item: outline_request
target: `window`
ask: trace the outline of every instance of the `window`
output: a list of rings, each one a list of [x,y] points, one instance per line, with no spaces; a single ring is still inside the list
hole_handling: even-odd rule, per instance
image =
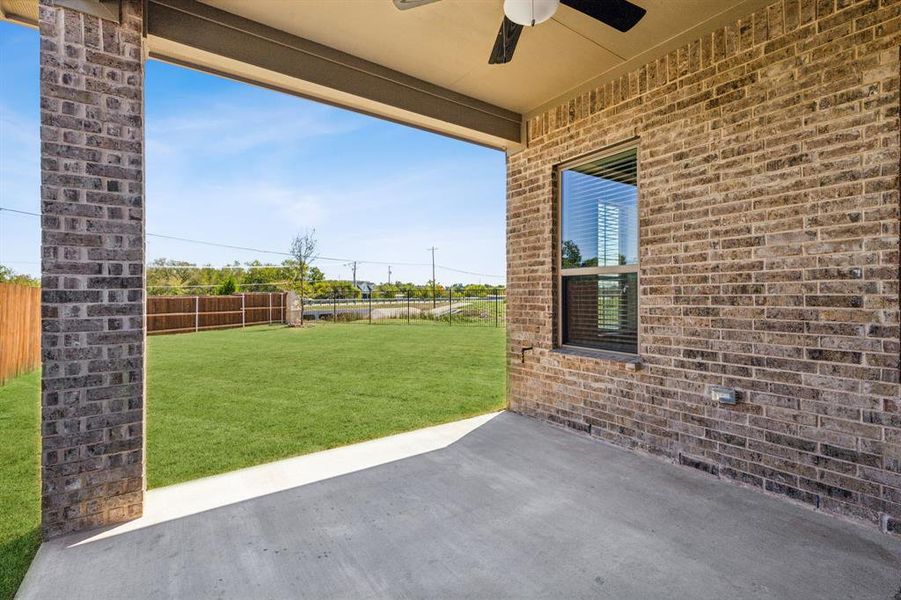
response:
[[[561,255],[561,340],[564,345],[585,347],[633,354],[637,353],[638,312],[638,262],[637,153],[635,147],[561,168]]]

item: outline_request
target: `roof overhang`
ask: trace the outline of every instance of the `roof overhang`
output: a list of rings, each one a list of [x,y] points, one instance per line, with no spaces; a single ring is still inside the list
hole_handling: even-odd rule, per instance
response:
[[[306,39],[273,28],[193,0],[149,0],[147,16],[148,47],[151,57],[256,84],[493,147],[506,148],[520,143],[522,132],[522,117],[519,113],[490,104]]]
[[[645,18],[625,35],[563,5],[551,20],[524,32],[513,61],[505,65],[486,64],[502,13],[502,0],[441,0],[401,12],[388,0],[146,0],[147,51],[150,57],[304,97],[495,148],[513,151],[523,146],[523,124],[529,118],[652,61],[689,42],[766,7],[772,0],[631,0],[647,9]],[[0,0],[0,17],[33,25],[37,17],[37,0]]]

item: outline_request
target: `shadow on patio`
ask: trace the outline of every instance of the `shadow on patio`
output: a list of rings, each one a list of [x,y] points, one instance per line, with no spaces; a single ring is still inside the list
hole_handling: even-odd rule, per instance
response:
[[[699,473],[598,443],[522,416],[504,412],[493,419],[481,417],[470,433],[437,450],[408,446],[408,457],[356,471],[346,462],[346,474],[136,528],[120,528],[54,540],[43,546],[19,594],[23,598],[299,598],[395,597],[790,598],[891,598],[900,586],[901,541],[843,521],[705,477]],[[216,505],[215,494],[251,497],[255,490],[238,489],[237,478],[216,492],[213,478],[191,483],[200,504]],[[343,451],[371,461],[392,438],[367,443],[360,451],[343,449],[319,453],[322,461]],[[148,494],[148,510],[163,499],[172,486]]]

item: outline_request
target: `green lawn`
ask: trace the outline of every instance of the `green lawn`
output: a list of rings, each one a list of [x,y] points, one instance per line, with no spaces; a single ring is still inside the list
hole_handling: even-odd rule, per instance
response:
[[[504,328],[487,327],[424,327],[400,325],[371,326],[319,324],[302,328],[262,327],[154,337],[149,339],[148,400],[148,486],[156,487],[497,410],[504,405]]]
[[[40,501],[39,469],[40,457],[39,424],[39,372],[35,372],[12,379],[0,387],[0,599],[12,598],[39,545]]]
[[[388,325],[382,326],[318,324],[302,328],[258,327],[154,337],[148,339],[148,486],[157,487],[257,464],[458,419],[500,409],[504,403],[504,328]],[[11,598],[38,546],[39,506],[39,374],[34,372],[0,386],[0,599]]]

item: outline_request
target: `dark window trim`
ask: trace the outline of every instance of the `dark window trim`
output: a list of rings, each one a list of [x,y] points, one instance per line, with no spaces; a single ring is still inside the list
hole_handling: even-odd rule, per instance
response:
[[[559,347],[553,349],[552,352],[568,356],[573,356],[605,361],[624,365],[627,369],[634,370],[640,369],[643,363],[641,357],[637,354],[626,353],[575,345],[564,344]]]
[[[557,164],[553,169],[554,193],[556,197],[554,233],[553,240],[554,245],[556,312],[554,321],[556,330],[554,348],[565,353],[581,354],[589,357],[617,359],[621,362],[639,362],[641,343],[641,325],[640,296],[641,284],[640,265],[641,247],[640,224],[641,220],[640,205],[640,167],[638,159],[639,138],[632,138],[595,151],[577,156]],[[563,171],[573,167],[612,156],[632,149],[636,150],[636,164],[638,224],[636,235],[639,262],[635,265],[622,265],[607,267],[592,267],[566,270],[568,275],[589,274],[610,274],[618,272],[635,272],[637,281],[636,302],[637,319],[636,328],[636,353],[628,353],[564,343],[563,284],[564,272],[562,265]],[[630,267],[626,271],[623,267]]]

